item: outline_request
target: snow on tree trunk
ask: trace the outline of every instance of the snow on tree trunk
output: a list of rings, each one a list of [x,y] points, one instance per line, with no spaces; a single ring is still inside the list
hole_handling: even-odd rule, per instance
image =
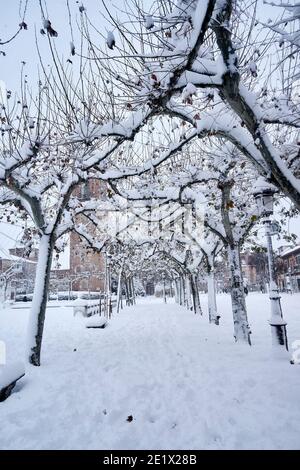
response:
[[[122,290],[122,279],[123,263],[119,271],[118,281],[117,294],[117,313],[119,313],[120,309],[121,300]]]
[[[194,280],[196,295],[196,299],[197,309],[201,316],[202,314],[203,316],[203,312],[201,307],[199,291],[198,284],[198,276],[196,275],[194,276]]]
[[[40,366],[40,359],[44,325],[47,302],[51,267],[54,243],[50,235],[43,235],[40,240],[39,253],[35,281],[34,292],[30,314],[28,328],[28,337],[27,341],[28,347],[28,355],[29,363],[35,366]]]
[[[186,300],[186,306],[188,310],[192,310],[193,308],[192,300],[191,285],[191,280],[189,275],[186,275],[185,278],[185,282]]]
[[[136,303],[136,297],[134,283],[133,276],[131,279],[131,283],[132,299],[132,305],[135,305]]]
[[[129,306],[129,292],[128,283],[128,279],[125,278],[125,292],[126,306]]]
[[[128,306],[133,305],[133,296],[132,285],[132,281],[131,277],[129,278],[127,278],[125,283],[126,297],[126,305]]]
[[[177,281],[178,295],[178,304],[181,305],[183,304],[183,300],[181,299],[183,299],[182,286],[182,279],[180,276]]]
[[[219,320],[220,316],[218,315],[217,308],[216,295],[215,282],[215,278],[213,269],[209,268],[207,276],[208,299],[208,304],[209,322],[214,324],[219,325]]]
[[[177,279],[175,279],[175,302],[178,303],[179,303],[180,300],[179,295],[179,280]]]
[[[4,308],[5,303],[7,299],[7,292],[8,282],[5,276],[1,276],[0,283],[1,284],[0,289],[0,302]]]
[[[185,304],[184,286],[184,280],[182,276],[180,278],[180,285],[179,283],[180,291],[179,289],[180,295],[180,302],[179,302],[181,306]]]
[[[199,293],[197,283],[197,278],[195,275],[191,275],[190,281],[191,289],[193,304],[193,309],[195,314],[201,314],[202,316],[202,311],[200,303]]]
[[[132,305],[133,305],[133,298],[132,283],[132,278],[130,277],[128,281],[129,291],[129,304]]]
[[[250,335],[250,330],[248,322],[243,283],[240,255],[240,248],[238,244],[228,245],[228,258],[231,280],[231,297],[233,314],[234,328],[234,336],[236,341],[246,342],[251,346]]]

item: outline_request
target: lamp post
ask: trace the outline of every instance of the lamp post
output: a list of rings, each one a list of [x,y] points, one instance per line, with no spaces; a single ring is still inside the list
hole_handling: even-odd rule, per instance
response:
[[[286,323],[283,317],[278,286],[276,282],[274,253],[272,243],[272,236],[274,233],[270,217],[273,213],[274,194],[278,192],[277,188],[260,177],[258,179],[253,191],[254,196],[258,207],[259,214],[263,219],[263,223],[265,227],[265,232],[267,243],[268,264],[269,270],[269,295],[271,307],[271,317],[269,321],[271,328],[273,345],[279,345],[285,347],[288,351],[288,345],[286,327]]]

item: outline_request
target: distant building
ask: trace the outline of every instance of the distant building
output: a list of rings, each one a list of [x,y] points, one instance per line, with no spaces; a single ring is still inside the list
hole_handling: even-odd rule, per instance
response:
[[[277,251],[277,256],[275,256],[275,264],[276,280],[280,291],[287,291],[300,292],[300,245],[294,247],[288,246],[280,247]],[[246,251],[241,254],[241,265],[244,279],[247,284],[250,291],[261,290],[266,292],[269,281],[268,262],[267,254],[262,252],[258,253],[254,252]],[[227,263],[217,262],[216,277],[218,290],[230,289],[230,275]]]
[[[79,236],[72,232],[70,235],[68,251],[64,255],[64,262],[59,268],[60,262],[56,260],[52,263],[50,282],[50,294],[66,291],[78,291],[103,292],[105,280],[105,254],[93,252],[91,249],[87,249]],[[33,249],[29,256],[23,247],[16,247],[9,250],[7,257],[0,257],[0,275],[4,281],[4,275],[9,276],[9,288],[12,292],[11,296],[17,295],[25,295],[33,292],[36,267],[38,256],[38,249]],[[92,180],[77,187],[74,194],[78,197],[79,200],[86,201],[92,198],[99,198],[100,201],[106,198],[107,191],[106,184],[96,180]]]
[[[281,251],[280,256],[278,262],[278,283],[281,290],[297,292],[300,292],[300,245],[296,245],[298,246]]]
[[[33,290],[34,281],[36,269],[36,252],[30,258],[25,256],[24,250],[20,249],[9,249],[7,256],[2,256],[0,259],[0,287],[2,300],[9,299],[14,299],[17,294],[25,294]],[[16,256],[16,252],[24,256]]]
[[[244,281],[250,291],[266,290],[266,284],[268,281],[268,262],[266,253],[262,252],[256,252],[244,251],[241,255],[241,265]],[[216,283],[218,291],[229,290],[231,285],[230,274],[228,264],[221,261],[216,262]]]
[[[261,290],[266,288],[265,285],[268,279],[268,262],[266,253],[262,252],[245,252],[241,254],[241,261],[243,276],[250,290]]]
[[[277,252],[280,257],[281,255],[281,254],[293,248],[293,246],[291,245],[284,245],[280,246],[278,249],[277,247]]]
[[[88,249],[86,249],[79,236],[75,233],[71,233],[70,238],[70,270],[69,274],[73,292],[74,291],[87,291],[98,292],[104,290],[105,266],[105,255],[101,253],[100,254]],[[93,197],[102,200],[106,198],[107,188],[105,183],[97,180],[93,180],[82,184],[76,189],[74,194],[81,200],[85,201],[89,200]]]

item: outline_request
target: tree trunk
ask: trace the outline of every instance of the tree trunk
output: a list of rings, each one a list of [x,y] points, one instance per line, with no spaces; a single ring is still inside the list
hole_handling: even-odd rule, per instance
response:
[[[184,283],[183,278],[181,275],[179,282],[179,303],[182,307],[184,304]]]
[[[186,300],[186,305],[188,310],[192,310],[193,308],[192,300],[191,285],[191,280],[189,275],[186,275],[185,278],[185,282]]]
[[[207,279],[208,297],[208,304],[209,322],[214,324],[219,325],[219,320],[220,316],[218,314],[217,309],[216,296],[215,281],[214,272],[213,270],[210,266],[208,269]]]
[[[0,290],[0,301],[3,306],[4,307],[7,295],[7,287],[8,283],[7,279],[3,276],[2,275],[1,284],[2,284]]]
[[[131,277],[131,284],[132,300],[132,305],[135,305],[136,303],[136,297],[135,293],[134,282],[133,277]]]
[[[246,342],[251,346],[250,335],[250,330],[248,322],[244,291],[242,274],[240,256],[240,248],[238,244],[233,245],[228,245],[228,258],[231,280],[231,297],[233,314],[234,328],[234,336],[236,341],[241,341]]]
[[[123,293],[121,288],[120,304],[121,311],[123,308]]]
[[[128,284],[129,298],[129,305],[133,305],[133,298],[132,285],[132,281],[131,276],[128,280]]]
[[[195,275],[191,275],[190,280],[191,289],[193,304],[193,309],[195,314],[198,314],[202,315],[202,311],[200,301],[198,288],[197,283],[197,278]]]
[[[126,292],[127,302],[126,302],[128,306],[134,305],[133,304],[133,298],[132,283],[132,279],[130,276],[126,281]]]
[[[117,296],[117,313],[119,313],[120,309],[121,300],[122,290],[122,278],[123,264],[120,269],[118,279]]]
[[[165,304],[167,302],[166,297],[166,290],[165,279],[163,279],[163,300]]]
[[[178,303],[179,303],[179,280],[177,279],[175,279],[175,302]]]
[[[126,301],[126,305],[129,306],[130,304],[130,296],[129,292],[128,279],[125,279],[125,291]]]
[[[38,261],[36,271],[34,291],[28,326],[28,355],[29,363],[35,366],[40,366],[40,361],[42,341],[45,317],[47,302],[51,267],[54,244],[54,241],[50,235],[43,235],[40,240]]]
[[[196,295],[196,301],[198,312],[201,314],[199,315],[203,315],[203,312],[201,307],[199,291],[198,284],[198,275],[196,275],[194,276],[194,280]]]

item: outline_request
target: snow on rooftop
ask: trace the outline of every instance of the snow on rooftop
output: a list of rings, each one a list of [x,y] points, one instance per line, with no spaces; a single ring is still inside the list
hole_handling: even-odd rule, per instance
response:
[[[0,259],[5,260],[13,261],[18,262],[22,262],[31,263],[35,264],[37,262],[27,258],[21,257],[9,254],[6,256],[2,254],[4,253],[0,253]]]
[[[258,177],[255,184],[254,184],[252,192],[254,195],[259,193],[263,191],[269,190],[274,192],[278,192],[278,189],[272,184],[267,181],[261,176],[259,177]]]
[[[298,251],[299,249],[300,251],[300,245],[298,245],[292,248],[290,248],[280,254],[281,257],[283,257],[294,253]]]

